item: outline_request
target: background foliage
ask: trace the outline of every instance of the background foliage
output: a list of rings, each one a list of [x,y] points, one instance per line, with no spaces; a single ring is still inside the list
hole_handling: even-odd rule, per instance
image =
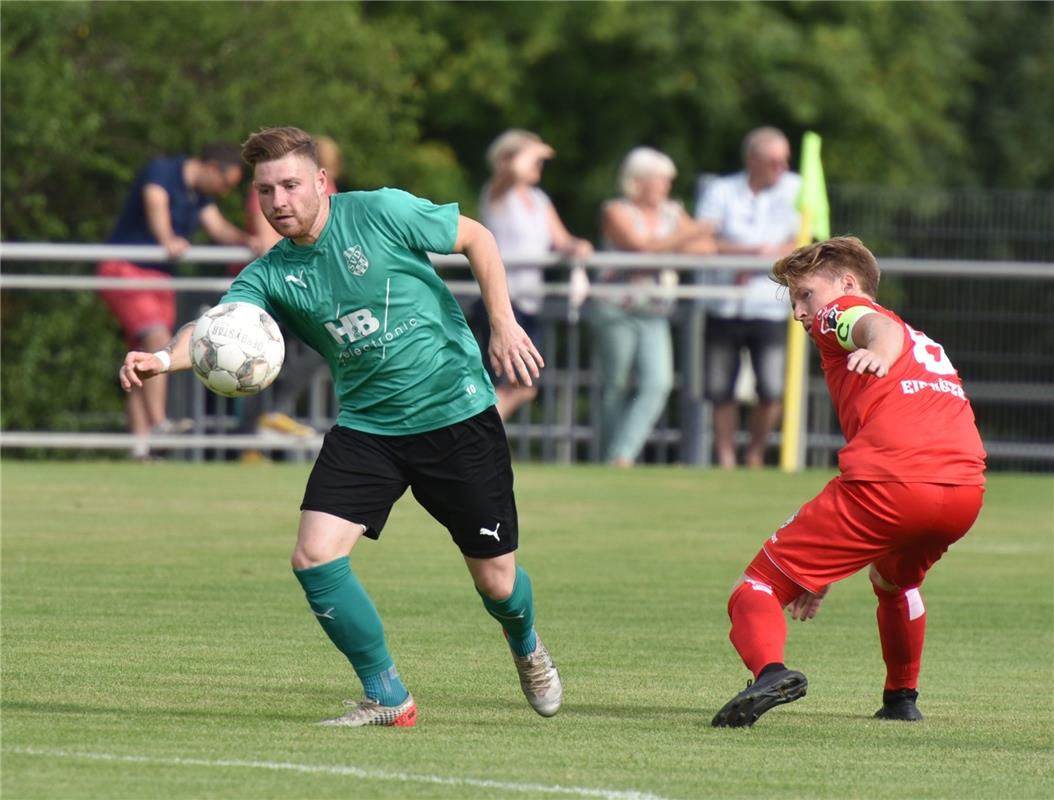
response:
[[[831,182],[927,186],[1050,187],[1054,182],[1054,153],[1046,144],[1054,103],[1048,84],[1054,72],[1054,5],[1043,3],[678,3],[654,2],[548,3],[260,3],[254,2],[6,3],[2,9],[3,105],[3,239],[99,239],[107,233],[129,180],[151,154],[188,152],[213,139],[237,141],[263,125],[295,124],[334,136],[346,151],[349,189],[396,184],[440,200],[459,199],[471,208],[484,175],[483,151],[493,136],[511,124],[536,129],[555,145],[559,154],[546,179],[566,216],[592,235],[596,206],[613,192],[616,165],[630,147],[646,142],[670,152],[681,169],[683,190],[697,173],[734,171],[743,132],[759,124],[776,124],[797,141],[807,128],[825,135],[825,168]]]
[[[779,3],[555,2],[549,3],[5,2],[0,10],[2,69],[0,236],[5,240],[100,241],[107,235],[134,173],[154,154],[189,152],[212,140],[242,141],[256,127],[290,123],[333,136],[345,151],[347,170],[343,189],[397,185],[439,201],[458,200],[471,215],[485,174],[483,152],[494,135],[512,125],[538,130],[559,153],[546,172],[545,185],[573,231],[595,239],[597,208],[614,190],[614,172],[628,148],[647,143],[669,152],[681,170],[675,191],[691,206],[696,174],[736,170],[742,134],[760,124],[775,124],[797,142],[806,128],[823,134],[825,167],[831,183],[1027,188],[1054,187],[1054,151],[1047,145],[1054,104],[1049,86],[1054,70],[1054,3]],[[4,292],[3,427],[21,427],[45,411],[14,393],[28,314],[42,327],[62,313],[87,337],[85,367],[110,371],[115,328],[82,303],[54,309],[54,298]],[[231,218],[240,219],[240,196],[223,203]],[[117,393],[102,393],[101,408],[118,408]]]

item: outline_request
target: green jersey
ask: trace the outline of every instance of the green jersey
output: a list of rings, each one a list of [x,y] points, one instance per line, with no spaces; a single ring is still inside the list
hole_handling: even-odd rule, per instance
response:
[[[482,363],[480,351],[458,304],[429,261],[425,252],[451,253],[456,240],[459,214],[457,203],[438,205],[393,188],[373,191],[341,193],[330,196],[330,216],[316,243],[302,247],[285,238],[240,273],[221,302],[245,301],[261,307],[328,361],[340,407],[337,424],[360,431],[385,435],[415,434],[438,429],[472,417],[495,403],[495,392]]]

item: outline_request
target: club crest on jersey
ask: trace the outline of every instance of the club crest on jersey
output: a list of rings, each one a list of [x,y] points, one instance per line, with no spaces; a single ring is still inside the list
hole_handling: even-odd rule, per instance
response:
[[[347,267],[354,276],[361,276],[365,274],[369,266],[369,262],[363,253],[360,245],[353,245],[343,252]]]
[[[842,312],[836,304],[828,309],[820,311],[820,333],[825,334],[837,330],[838,322]]]

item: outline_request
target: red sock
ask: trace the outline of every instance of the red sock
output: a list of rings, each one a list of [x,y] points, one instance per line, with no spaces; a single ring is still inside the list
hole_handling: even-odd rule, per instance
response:
[[[917,689],[925,635],[926,617],[921,595],[917,587],[888,592],[872,584],[874,591],[878,598],[877,618],[883,657],[887,670],[884,689]]]
[[[728,611],[732,624],[729,639],[756,680],[762,668],[771,663],[783,662],[787,629],[782,607],[772,588],[760,582],[749,580],[736,588],[728,600]]]

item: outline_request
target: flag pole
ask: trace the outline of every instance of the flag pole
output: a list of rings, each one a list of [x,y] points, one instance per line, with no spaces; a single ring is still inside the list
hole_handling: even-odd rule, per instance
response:
[[[807,354],[805,332],[801,325],[792,316],[788,318],[786,354],[784,399],[780,456],[780,469],[784,472],[797,472],[803,468],[802,432],[805,425],[805,410],[807,406],[807,389],[805,385],[806,359]],[[804,208],[801,214],[803,230],[809,222],[811,215],[809,208]],[[812,237],[803,241],[800,231],[797,243],[799,247],[810,242]]]
[[[805,451],[803,434],[807,404],[806,370],[807,364],[806,336],[803,328],[792,316],[788,319],[783,412],[779,468],[785,472],[797,472],[803,468]],[[821,138],[813,132],[806,132],[803,138],[801,154],[801,168],[802,184],[797,204],[800,212],[800,222],[796,245],[801,247],[812,242],[814,238],[825,239],[830,238],[829,213],[824,176],[820,158]]]

